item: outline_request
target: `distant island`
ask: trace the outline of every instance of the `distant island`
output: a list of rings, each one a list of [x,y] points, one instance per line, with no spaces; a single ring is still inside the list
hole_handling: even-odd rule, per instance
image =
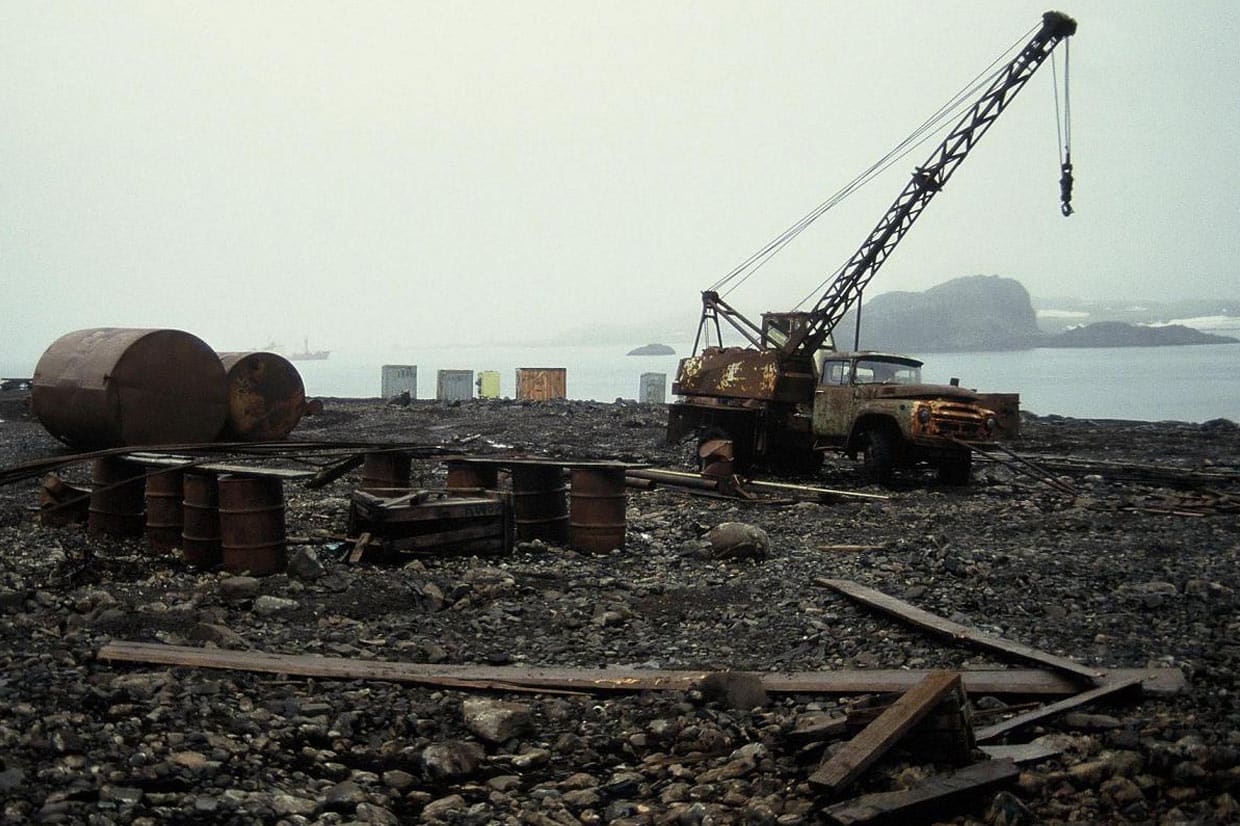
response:
[[[675,350],[668,345],[656,343],[646,344],[630,351],[625,355],[632,356],[647,356],[670,355],[675,355]]]
[[[1090,319],[1087,312],[1074,313],[1077,323],[1050,334],[1042,329],[1028,292],[1017,280],[995,276],[976,275],[953,279],[923,292],[894,292],[877,295],[862,306],[859,349],[915,353],[1020,350],[1043,347],[1079,348],[1189,345],[1238,343],[1236,338],[1202,332],[1181,324]],[[848,313],[834,331],[836,348],[853,350],[856,332],[856,310]]]
[[[1114,321],[1094,323],[1068,329],[1056,335],[1046,337],[1038,346],[1043,347],[1131,347],[1238,343],[1236,338],[1206,333],[1178,324],[1159,326],[1143,326]]]

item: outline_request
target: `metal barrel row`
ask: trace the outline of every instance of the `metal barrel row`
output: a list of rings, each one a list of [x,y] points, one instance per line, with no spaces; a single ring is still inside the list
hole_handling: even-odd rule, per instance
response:
[[[497,399],[501,396],[499,371],[489,370],[479,371],[476,379],[472,370],[442,369],[436,373],[436,399],[440,401],[468,401],[474,398]],[[516,368],[515,384],[517,400],[541,401],[567,398],[567,368]],[[382,365],[381,392],[385,400],[408,394],[408,399],[417,399],[417,365]],[[638,400],[644,403],[663,404],[666,399],[666,373],[643,373],[640,377]]]
[[[279,478],[227,474],[163,467],[144,468],[139,462],[113,455],[94,462],[88,514],[88,530],[91,535],[124,538],[146,535],[148,546],[154,554],[168,554],[179,548],[185,562],[202,567],[220,565],[229,572],[266,575],[285,570],[287,554],[283,484]]]
[[[185,331],[161,329],[97,328],[71,332],[57,339],[38,360],[31,389],[31,408],[37,418],[52,435],[75,448],[88,449],[127,446],[201,443],[215,440],[260,441],[283,439],[297,424],[307,407],[301,375],[289,361],[272,352],[215,352],[201,339]]]
[[[511,491],[504,496],[510,506],[515,540],[519,542],[539,540],[588,552],[606,553],[623,547],[627,528],[625,464],[613,462],[560,463],[554,460],[461,458],[447,460],[446,492],[452,496],[463,497],[499,491],[499,470],[506,467],[511,481]],[[397,497],[409,490],[410,463],[407,455],[392,451],[367,454],[363,465],[361,490],[377,496]]]

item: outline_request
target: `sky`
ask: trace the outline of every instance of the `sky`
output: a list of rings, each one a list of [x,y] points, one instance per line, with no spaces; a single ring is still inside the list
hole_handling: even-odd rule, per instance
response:
[[[597,2],[52,2],[0,0],[0,258],[5,315],[0,361],[31,360],[63,332],[100,325],[188,329],[220,350],[309,342],[311,349],[502,343],[610,323],[660,317],[692,336],[702,290],[873,163],[1039,21],[1048,1]],[[1066,220],[1058,211],[1058,147],[1052,73],[1045,65],[1003,114],[877,275],[870,291],[920,290],[964,274],[1016,277],[1035,296],[1163,299],[1238,296],[1240,129],[1235,80],[1240,3],[1074,0],[1060,9],[1078,19],[1070,66],[1076,214]],[[728,300],[748,315],[790,308],[852,254],[933,146],[931,142],[828,214]]]

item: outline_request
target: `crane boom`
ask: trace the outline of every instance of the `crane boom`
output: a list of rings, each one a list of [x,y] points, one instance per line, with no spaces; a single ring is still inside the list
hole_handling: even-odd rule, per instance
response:
[[[788,353],[803,348],[813,351],[820,347],[846,313],[859,299],[865,288],[891,252],[912,226],[933,197],[941,189],[1000,114],[1060,42],[1075,33],[1077,22],[1062,13],[1051,11],[1044,14],[1041,28],[1015,58],[1000,72],[981,96],[970,108],[923,165],[917,168],[904,189],[808,314],[808,323],[790,335],[780,348]]]
[[[981,93],[912,178],[857,251],[834,276],[812,309],[804,311],[763,313],[761,326],[746,318],[713,289],[702,293],[702,310],[693,354],[680,362],[672,389],[678,400],[669,406],[667,437],[671,444],[692,433],[704,442],[722,437],[733,443],[738,467],[755,461],[811,468],[829,448],[853,456],[865,451],[876,468],[934,461],[947,481],[967,479],[971,453],[951,439],[992,439],[994,414],[979,404],[976,394],[959,388],[919,384],[919,360],[889,354],[827,353],[832,332],[909,229],[1014,97],[1062,40],[1076,33],[1076,21],[1051,10],[1019,53],[987,80]],[[724,347],[720,327],[724,321],[744,337],[748,347]],[[762,260],[807,223],[805,219],[750,260]],[[1070,198],[1071,166],[1065,150],[1062,167],[1061,198]],[[906,381],[874,381],[874,376],[904,372]],[[713,331],[719,344],[698,350],[698,344]]]
[[[777,349],[786,355],[813,353],[825,343],[846,313],[858,302],[867,285],[937,192],[943,187],[1001,113],[1060,42],[1076,32],[1076,21],[1063,13],[1048,10],[1042,17],[1042,25],[1015,57],[997,73],[980,97],[968,109],[923,165],[916,168],[910,180],[862,244],[832,280],[810,311],[764,313],[764,324],[758,326],[725,302],[714,289],[702,293],[703,309],[698,328],[698,342],[712,325],[718,338],[721,317],[753,345],[761,349]],[[1070,163],[1063,168],[1067,183],[1060,182],[1064,199],[1071,198]],[[1064,215],[1071,212],[1065,199]]]

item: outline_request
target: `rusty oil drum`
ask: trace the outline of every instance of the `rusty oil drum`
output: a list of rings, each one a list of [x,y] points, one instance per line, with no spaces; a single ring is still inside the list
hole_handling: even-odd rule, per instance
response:
[[[145,489],[146,515],[146,532],[148,545],[154,553],[167,553],[180,546],[183,527],[183,473],[180,469],[148,468],[146,472]]]
[[[301,375],[290,361],[277,354],[268,352],[227,352],[218,354],[227,376],[228,411],[222,439],[238,441],[270,441],[284,439],[297,425],[306,409],[305,390]]]
[[[623,468],[596,468],[578,467],[571,470],[569,547],[586,552],[603,553],[623,548],[626,528],[626,495],[625,472]]]
[[[90,496],[88,515],[88,530],[91,535],[122,538],[141,536],[144,527],[145,487],[145,471],[140,465],[116,456],[110,456],[95,460],[92,472],[92,490]]]
[[[562,470],[559,465],[525,464],[514,464],[511,469],[513,491],[512,498],[516,538],[519,542],[538,539],[557,544],[563,544],[567,541],[569,521]]]
[[[37,363],[31,391],[31,410],[51,435],[72,446],[85,449],[137,445],[201,443],[215,440],[224,424],[227,407],[225,370],[213,350],[197,337],[179,330],[99,328],[76,331],[60,337],[46,350]]]
[[[200,472],[186,472],[183,476],[183,523],[181,541],[182,556],[187,564],[203,567],[211,567],[221,562],[221,545],[218,486],[215,474]]]
[[[253,576],[264,576],[285,571],[287,559],[283,486],[280,478],[252,477],[228,474],[218,478],[222,562],[224,569],[232,573],[248,573]]]
[[[395,490],[407,490],[410,484],[411,464],[411,457],[409,453],[398,451],[366,452],[362,469],[362,490],[378,493]]]
[[[448,460],[447,465],[448,469],[445,488],[450,491],[475,491],[480,489],[495,490],[498,486],[498,467],[493,464],[454,460]]]

